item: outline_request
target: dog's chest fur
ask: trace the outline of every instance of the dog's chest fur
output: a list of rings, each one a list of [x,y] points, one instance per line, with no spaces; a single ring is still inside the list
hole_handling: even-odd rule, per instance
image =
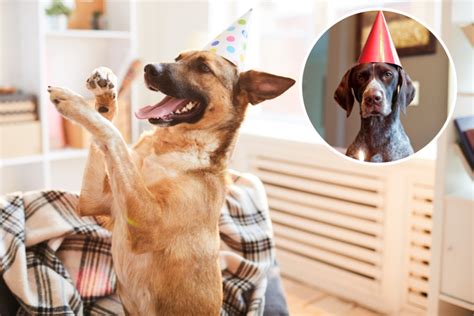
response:
[[[205,211],[212,213],[217,212],[209,217],[210,222],[202,227],[214,226],[215,231],[195,231],[191,234],[185,231],[178,233],[172,244],[158,253],[135,254],[130,250],[127,232],[127,219],[122,216],[115,218],[112,236],[113,236],[112,250],[117,276],[127,287],[125,291],[120,291],[120,284],[118,290],[124,305],[142,315],[153,315],[158,310],[166,310],[166,306],[174,306],[177,302],[165,302],[171,297],[183,297],[183,299],[191,299],[198,289],[196,280],[192,280],[192,276],[200,274],[200,278],[208,279],[210,284],[221,281],[214,276],[221,274],[216,260],[214,265],[209,262],[218,256],[219,239],[217,223],[219,208],[212,205],[205,205]],[[180,142],[180,137],[174,137],[172,144],[161,140],[156,134],[143,137],[135,147],[132,155],[146,185],[150,188],[166,179],[173,181],[180,181],[187,173],[208,168],[212,166],[211,155],[219,146],[218,140],[210,141],[211,137],[206,138],[206,142],[200,140],[207,135],[191,132]],[[193,217],[203,210],[202,206],[196,205],[196,210],[184,206],[173,210],[178,218],[178,213]],[[124,214],[123,210],[117,209],[125,203],[115,203],[113,214]],[[209,190],[216,193],[217,199],[223,199],[223,193],[218,190]],[[193,268],[205,266],[197,273],[193,273]],[[220,289],[220,283],[216,283],[213,287]],[[182,280],[175,279],[183,276],[187,278]],[[193,191],[194,187],[188,187],[189,191]],[[186,285],[184,290],[178,286]],[[220,302],[219,296],[215,301]],[[218,295],[210,293],[205,295]],[[166,135],[160,135],[165,139]],[[149,293],[155,293],[154,297]]]
[[[164,177],[173,178],[177,177],[180,173],[195,170],[209,168],[211,165],[211,154],[218,148],[219,144],[218,140],[208,141],[216,135],[208,135],[204,132],[196,131],[190,131],[181,137],[173,137],[172,144],[165,141],[170,137],[165,133],[159,137],[150,134],[145,136],[137,145],[135,149],[135,158],[147,186],[152,184],[160,180]]]
[[[151,276],[150,272],[154,274],[157,273],[152,270],[153,264],[153,254],[147,253],[138,255],[133,253],[129,250],[127,236],[124,232],[125,225],[121,219],[117,219],[114,224],[112,248],[112,253],[114,261],[114,268],[117,275],[117,279],[123,281],[127,288],[126,290],[122,290],[122,284],[118,284],[118,292],[121,298],[123,305],[130,310],[136,311],[141,315],[151,315],[155,314],[155,308],[153,302],[156,298],[151,296],[150,285],[150,280],[156,281],[157,276]],[[140,297],[141,301],[137,303],[135,297]],[[133,296],[128,295],[133,292]]]
[[[398,160],[413,154],[413,151],[410,142],[398,117],[398,113],[394,114],[392,113],[389,117],[384,119],[376,118],[369,118],[363,119],[359,133],[354,141],[347,150],[346,155],[358,159],[359,151],[363,151],[368,160],[372,162],[384,162]]]

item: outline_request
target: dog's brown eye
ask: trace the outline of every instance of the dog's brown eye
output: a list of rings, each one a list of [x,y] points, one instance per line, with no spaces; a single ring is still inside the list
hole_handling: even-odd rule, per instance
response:
[[[211,69],[205,64],[203,63],[199,65],[199,70],[202,72],[207,73],[211,72]]]
[[[357,80],[361,82],[362,82],[366,79],[365,78],[364,74],[360,73],[357,75]]]
[[[393,76],[393,73],[389,71],[388,71],[384,73],[384,76],[387,78],[389,78]]]

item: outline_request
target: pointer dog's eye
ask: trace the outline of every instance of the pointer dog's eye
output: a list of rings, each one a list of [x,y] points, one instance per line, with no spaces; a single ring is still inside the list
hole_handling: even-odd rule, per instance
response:
[[[199,71],[203,72],[204,73],[210,73],[211,71],[211,69],[206,64],[202,63],[197,67],[199,67]]]
[[[394,74],[390,71],[388,71],[384,73],[384,77],[387,78],[391,78],[393,75]]]
[[[357,80],[360,82],[364,82],[366,80],[366,76],[365,73],[359,73],[357,76]]]

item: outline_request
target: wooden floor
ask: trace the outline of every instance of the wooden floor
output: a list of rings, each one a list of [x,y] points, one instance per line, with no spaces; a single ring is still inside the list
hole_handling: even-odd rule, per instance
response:
[[[321,291],[315,288],[310,287],[293,280],[283,277],[283,284],[291,316],[305,316],[309,315],[322,316],[336,315],[351,316],[369,316],[382,315],[359,306],[353,302],[347,301]]]

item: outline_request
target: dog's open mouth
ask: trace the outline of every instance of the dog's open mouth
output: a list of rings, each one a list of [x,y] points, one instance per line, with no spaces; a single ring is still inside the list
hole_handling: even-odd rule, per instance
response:
[[[178,98],[167,95],[163,100],[156,104],[143,107],[138,110],[135,114],[138,119],[148,119],[150,123],[161,125],[174,125],[178,123],[185,122],[191,123],[197,121],[200,117],[204,109],[203,102],[196,100]]]

